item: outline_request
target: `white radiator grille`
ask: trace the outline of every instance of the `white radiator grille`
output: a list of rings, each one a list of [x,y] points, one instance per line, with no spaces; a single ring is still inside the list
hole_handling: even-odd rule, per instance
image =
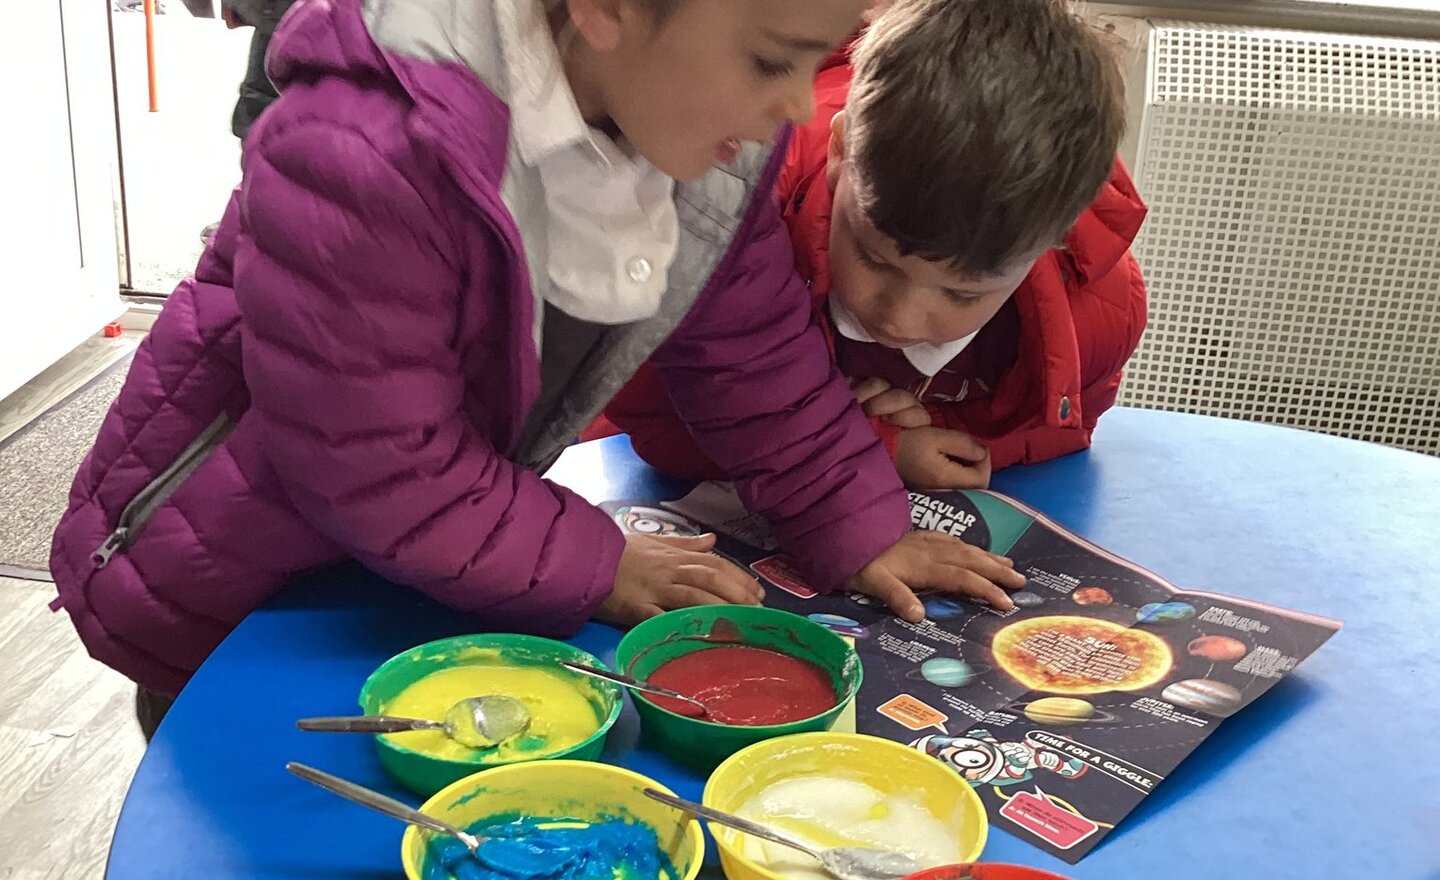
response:
[[[1151,290],[1151,324],[1122,391],[1123,403],[1275,422],[1440,454],[1440,43],[1158,22],[1151,28],[1146,108],[1138,159],[1139,186],[1153,209],[1136,247]]]

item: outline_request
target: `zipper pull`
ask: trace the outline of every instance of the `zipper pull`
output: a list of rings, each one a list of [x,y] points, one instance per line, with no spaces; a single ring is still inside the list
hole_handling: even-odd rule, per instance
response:
[[[92,560],[97,569],[102,569],[108,565],[113,555],[125,546],[128,536],[129,529],[124,526],[120,526],[106,538],[100,547],[96,549],[92,555]]]

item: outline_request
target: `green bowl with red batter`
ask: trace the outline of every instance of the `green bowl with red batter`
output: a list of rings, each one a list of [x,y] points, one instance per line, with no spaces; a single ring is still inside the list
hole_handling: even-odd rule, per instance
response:
[[[699,651],[721,648],[747,647],[777,652],[813,665],[827,678],[835,699],[833,707],[778,723],[760,724],[729,724],[691,716],[663,707],[642,694],[632,694],[647,744],[701,771],[711,769],[735,752],[759,741],[795,733],[830,730],[853,700],[864,676],[859,658],[850,642],[827,628],[801,616],[779,610],[748,606],[714,605],[670,611],[642,623],[630,631],[617,646],[616,669],[644,681],[667,664]],[[682,663],[695,663],[696,657]]]

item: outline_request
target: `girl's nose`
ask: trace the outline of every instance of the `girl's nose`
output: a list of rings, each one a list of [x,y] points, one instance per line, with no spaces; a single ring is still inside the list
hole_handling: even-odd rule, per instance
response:
[[[815,114],[815,105],[812,84],[805,76],[792,75],[782,100],[780,111],[781,120],[799,125],[808,122]]]

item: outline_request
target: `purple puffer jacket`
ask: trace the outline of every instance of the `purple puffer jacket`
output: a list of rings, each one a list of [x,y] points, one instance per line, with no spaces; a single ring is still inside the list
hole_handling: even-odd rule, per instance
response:
[[[246,145],[245,176],[195,274],[168,299],[79,473],[54,540],[51,564],[60,598],[91,654],[152,690],[175,694],[231,629],[297,574],[350,557],[494,628],[564,637],[576,631],[609,592],[624,542],[619,529],[597,508],[508,460],[539,391],[539,362],[532,340],[533,302],[516,226],[499,198],[508,138],[509,110],[467,67],[402,58],[375,45],[359,15],[360,0],[302,4],[283,25],[270,54],[271,72],[285,91]],[[756,198],[721,264],[676,332],[654,353],[681,413],[817,584],[835,586],[899,537],[909,525],[901,484],[810,325],[807,292],[793,276],[788,238],[770,198]],[[757,191],[769,194],[775,163]]]

